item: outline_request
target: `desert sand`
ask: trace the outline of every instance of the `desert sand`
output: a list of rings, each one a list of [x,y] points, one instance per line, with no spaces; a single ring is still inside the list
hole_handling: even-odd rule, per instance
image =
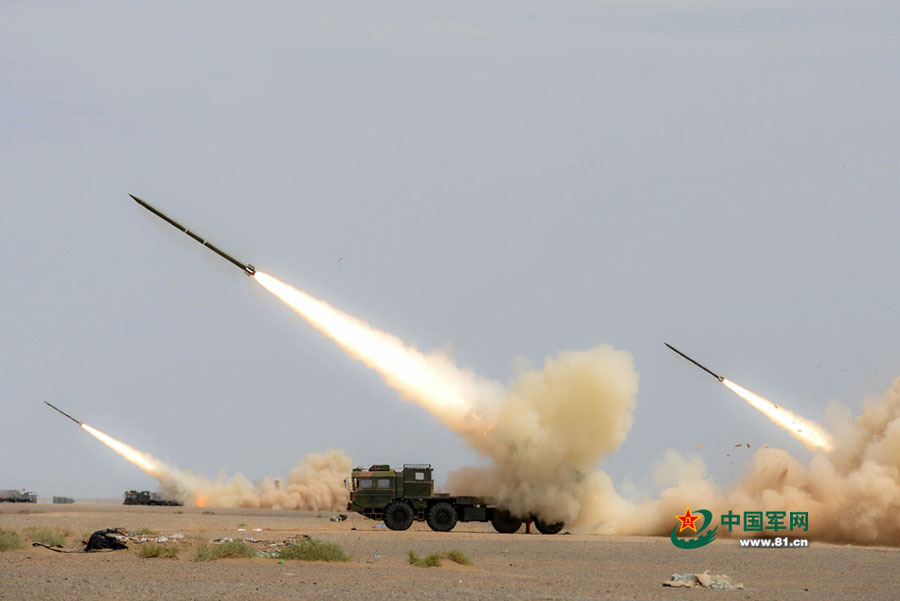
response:
[[[459,524],[452,533],[434,533],[423,522],[402,533],[376,527],[378,523],[351,513],[345,522],[330,522],[331,513],[248,509],[79,505],[0,505],[0,529],[20,531],[30,526],[63,527],[72,532],[66,548],[80,551],[82,535],[107,527],[132,531],[148,529],[163,535],[184,534],[178,559],[143,559],[137,555],[142,543],[130,542],[128,550],[88,554],[61,554],[34,547],[0,553],[0,600],[55,599],[146,599],[150,600],[243,599],[708,599],[715,598],[765,600],[802,599],[900,599],[900,549],[812,543],[808,549],[744,549],[734,540],[718,540],[699,550],[678,550],[665,538],[563,534],[555,536],[495,533],[488,523]],[[338,544],[352,557],[349,563],[286,561],[266,558],[230,559],[199,563],[191,561],[198,544],[224,537],[277,542],[304,534]],[[673,573],[706,571],[728,575],[745,590],[671,589],[661,586]],[[421,568],[408,565],[407,554],[410,549],[421,555],[454,548],[471,557],[471,567],[445,561],[441,567]]]

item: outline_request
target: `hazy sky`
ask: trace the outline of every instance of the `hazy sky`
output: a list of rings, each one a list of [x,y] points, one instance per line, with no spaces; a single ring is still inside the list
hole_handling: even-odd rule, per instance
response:
[[[750,452],[733,444],[781,446],[805,459],[806,449],[710,378],[672,354],[661,343],[670,342],[740,384],[812,419],[823,420],[829,400],[852,406],[883,391],[900,372],[900,167],[900,8],[894,1],[698,2],[463,2],[428,7],[419,2],[356,2],[314,7],[293,2],[0,2],[0,272],[4,276],[0,317],[0,488],[27,488],[44,495],[115,497],[127,489],[156,489],[156,482],[40,403],[48,399],[81,420],[185,470],[281,476],[309,452],[344,447],[356,464],[432,462],[438,478],[479,458],[423,409],[409,403],[239,271],[137,207],[127,193],[140,195],[242,259],[426,350],[449,347],[459,363],[505,383],[518,356],[540,365],[546,355],[608,343],[633,353],[641,379],[634,425],[626,443],[604,464],[619,484],[644,481],[666,448],[701,455],[722,484],[737,479]]]

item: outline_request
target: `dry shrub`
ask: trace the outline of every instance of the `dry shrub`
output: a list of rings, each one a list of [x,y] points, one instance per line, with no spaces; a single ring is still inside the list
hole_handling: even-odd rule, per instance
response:
[[[304,538],[302,541],[289,545],[282,549],[278,555],[279,559],[291,559],[307,561],[345,562],[349,561],[349,557],[338,544],[332,543],[311,538]]]

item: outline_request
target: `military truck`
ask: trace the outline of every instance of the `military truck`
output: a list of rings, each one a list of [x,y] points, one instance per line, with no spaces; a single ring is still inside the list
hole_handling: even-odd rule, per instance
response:
[[[164,498],[158,493],[147,491],[125,491],[123,505],[143,505],[166,506],[180,506],[184,504],[177,501]]]
[[[33,492],[21,492],[17,490],[0,490],[0,502],[25,503],[37,503],[37,494]]]
[[[458,522],[490,522],[499,533],[515,533],[521,527],[523,520],[533,520],[538,530],[544,534],[557,534],[564,527],[563,523],[546,523],[534,516],[515,516],[505,509],[494,506],[485,498],[469,496],[456,496],[435,492],[431,464],[405,464],[402,470],[392,470],[389,465],[377,464],[367,469],[358,466],[344,483],[351,493],[347,509],[374,520],[382,520],[390,530],[407,530],[414,521],[425,521],[432,530],[443,532],[451,531]]]
[[[71,497],[59,496],[53,496],[52,500],[53,504],[74,504],[75,500]]]

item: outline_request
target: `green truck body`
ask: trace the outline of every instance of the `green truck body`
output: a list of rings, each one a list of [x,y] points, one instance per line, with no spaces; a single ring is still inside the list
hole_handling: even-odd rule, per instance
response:
[[[451,531],[458,522],[490,522],[499,533],[515,533],[524,520],[534,520],[539,531],[546,534],[557,534],[563,527],[563,523],[547,524],[532,516],[514,516],[504,509],[493,506],[486,498],[470,496],[456,496],[435,492],[431,464],[405,464],[402,470],[392,470],[389,465],[377,464],[367,469],[360,467],[355,469],[345,483],[350,492],[349,511],[354,511],[374,520],[382,520],[390,530],[407,530],[414,521],[426,521],[434,531]]]
[[[148,491],[127,491],[124,495],[124,499],[123,504],[128,505],[144,505],[167,506],[182,506],[181,502],[176,501],[163,498],[159,493],[155,493]]]
[[[0,490],[0,502],[27,503],[37,503],[37,494],[33,492],[21,492],[17,490]]]

